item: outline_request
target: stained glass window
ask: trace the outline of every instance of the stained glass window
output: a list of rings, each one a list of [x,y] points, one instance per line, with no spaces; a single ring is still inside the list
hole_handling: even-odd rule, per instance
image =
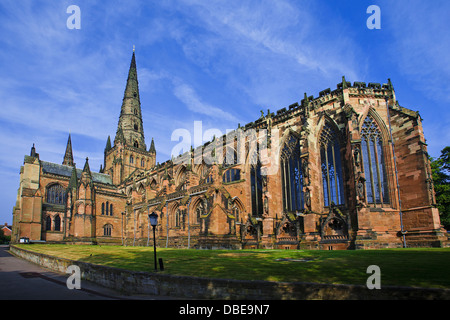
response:
[[[299,139],[292,134],[286,141],[281,151],[281,159],[280,163],[282,183],[283,207],[285,211],[297,211],[304,208],[303,181],[300,153],[300,146]]]
[[[232,168],[226,171],[223,176],[223,183],[226,183],[240,180],[240,171],[241,170]]]
[[[345,204],[343,186],[343,170],[341,160],[340,145],[336,133],[330,125],[326,123],[322,131],[320,139],[321,151],[321,160],[322,178],[324,201],[324,206],[330,206],[332,202],[337,205],[341,205]]]
[[[262,198],[263,188],[262,184],[261,165],[258,159],[258,161],[256,164],[251,166],[250,174],[251,178],[251,189],[252,211],[253,216],[261,216],[263,213],[263,202]]]
[[[372,204],[377,203],[389,203],[388,185],[387,184],[385,164],[381,132],[373,119],[369,114],[365,120],[362,127],[361,134],[362,161],[366,180],[366,190],[367,202]]]
[[[58,184],[54,184],[47,189],[47,203],[58,204],[64,204],[65,200],[65,191],[63,187],[62,186]]]

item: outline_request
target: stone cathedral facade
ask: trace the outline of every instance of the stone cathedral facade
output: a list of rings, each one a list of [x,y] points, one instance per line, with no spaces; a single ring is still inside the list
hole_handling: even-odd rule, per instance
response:
[[[412,246],[445,246],[449,243],[436,206],[426,143],[419,114],[399,105],[391,81],[386,84],[341,81],[335,88],[321,91],[317,97],[305,95],[301,101],[275,112],[262,112],[257,120],[171,159],[163,163],[156,163],[156,150],[154,140],[147,149],[144,134],[135,53],[133,53],[114,142],[108,137],[104,153],[104,163],[98,172],[91,171],[87,157],[82,169],[74,164],[70,134],[62,164],[49,163],[41,159],[34,145],[20,170],[20,184],[13,212],[13,242],[22,237],[52,243],[72,243],[138,245],[154,245],[148,215],[154,211],[159,217],[156,231],[158,246],[198,248],[358,249]]]

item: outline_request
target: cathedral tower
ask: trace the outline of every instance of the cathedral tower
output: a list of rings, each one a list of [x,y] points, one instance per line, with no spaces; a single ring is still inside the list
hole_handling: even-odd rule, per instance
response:
[[[134,49],[132,56],[118,123],[116,134],[114,140],[114,146],[111,146],[111,139],[108,137],[105,149],[105,160],[103,172],[112,176],[114,185],[120,184],[136,171],[147,170],[155,166],[156,160],[156,152],[153,139],[150,149],[147,151],[145,140],[141,107],[135,54]]]

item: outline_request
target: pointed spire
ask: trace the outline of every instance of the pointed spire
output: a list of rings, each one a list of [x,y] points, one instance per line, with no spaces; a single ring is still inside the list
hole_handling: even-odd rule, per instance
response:
[[[110,149],[111,151],[112,146],[111,145],[111,140],[109,135],[107,141],[106,146],[104,152],[105,153],[107,153]]]
[[[73,155],[72,149],[71,136],[69,132],[68,142],[67,140],[67,142],[66,149],[62,165],[74,166]]]
[[[154,145],[154,140],[152,137],[151,145],[149,151],[149,152],[154,153],[156,153],[155,144]]]
[[[115,141],[117,140],[121,129],[126,144],[130,146],[135,146],[139,149],[146,150],[141,108],[139,92],[139,87],[137,75],[136,59],[134,49],[133,52],[123,99]]]

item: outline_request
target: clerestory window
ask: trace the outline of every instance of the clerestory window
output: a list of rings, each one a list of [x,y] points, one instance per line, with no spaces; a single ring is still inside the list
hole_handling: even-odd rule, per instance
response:
[[[223,183],[227,183],[235,181],[239,181],[241,179],[240,176],[240,170],[238,169],[233,168],[228,170],[223,174]]]

